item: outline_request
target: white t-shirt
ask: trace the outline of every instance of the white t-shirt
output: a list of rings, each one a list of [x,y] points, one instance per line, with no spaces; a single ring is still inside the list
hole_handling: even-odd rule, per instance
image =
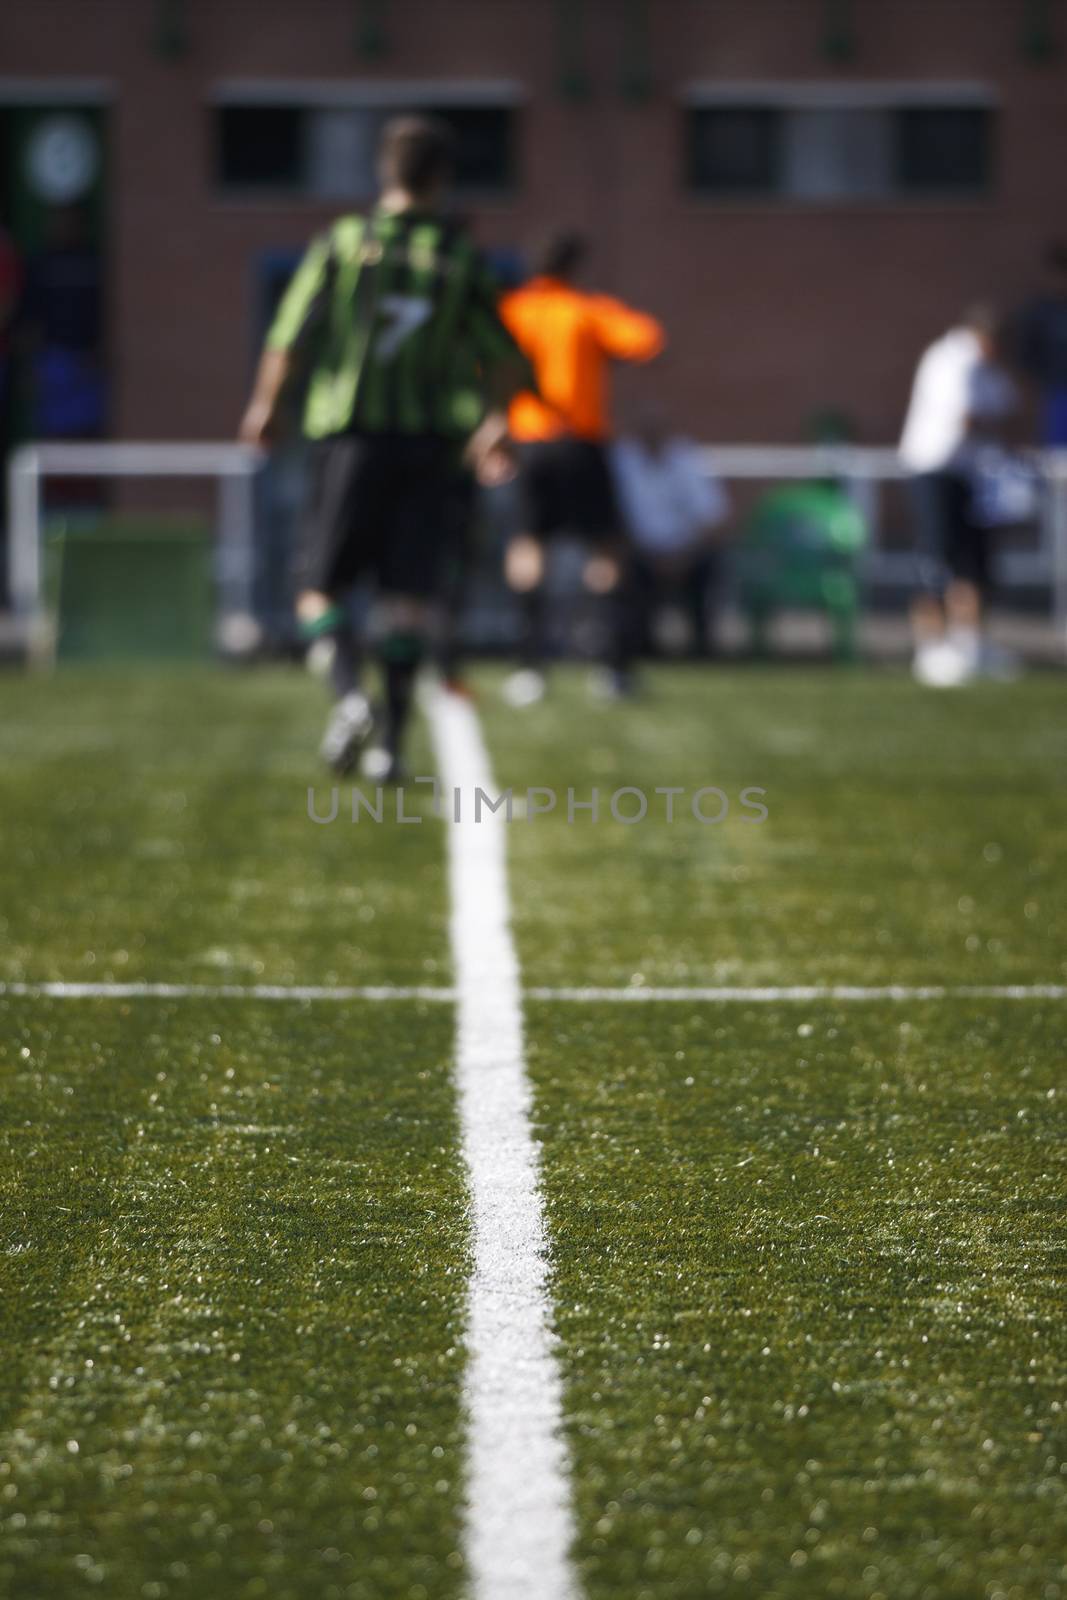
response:
[[[917,368],[899,451],[902,462],[913,473],[931,472],[965,465],[969,445],[967,422],[970,417],[994,420],[1008,415],[1017,405],[1017,390],[1004,370],[983,357],[979,337],[966,327],[948,331],[925,351]]]
[[[710,478],[701,466],[696,448],[686,439],[671,439],[657,453],[651,453],[636,439],[622,439],[612,448],[612,464],[624,519],[637,546],[653,554],[677,553],[693,543],[702,531],[723,522],[729,510],[729,498],[718,479]]]

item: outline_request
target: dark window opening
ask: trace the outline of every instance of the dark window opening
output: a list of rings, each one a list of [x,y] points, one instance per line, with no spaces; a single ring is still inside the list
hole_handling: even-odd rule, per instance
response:
[[[516,115],[511,107],[477,106],[439,106],[432,111],[450,125],[455,135],[456,189],[491,191],[510,188],[514,180]]]
[[[225,188],[291,188],[299,185],[303,168],[303,112],[297,106],[224,106],[217,112],[217,152],[219,181]]]
[[[898,110],[895,119],[896,175],[899,189],[909,192],[980,191],[988,187],[991,179],[991,113],[984,107],[923,107]]]
[[[772,107],[732,107],[692,109],[687,116],[687,147],[689,184],[693,188],[729,194],[769,194],[778,190],[780,179],[783,113]]]

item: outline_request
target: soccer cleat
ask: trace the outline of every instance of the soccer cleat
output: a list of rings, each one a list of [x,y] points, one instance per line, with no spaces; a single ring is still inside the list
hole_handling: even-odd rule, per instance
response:
[[[338,775],[346,774],[354,768],[360,752],[372,730],[373,716],[370,705],[365,695],[358,691],[353,691],[343,697],[332,709],[320,747],[320,757]]]
[[[406,780],[407,772],[399,755],[383,745],[370,747],[364,753],[361,764],[361,773],[369,781],[382,785],[396,785]]]
[[[974,666],[961,651],[948,641],[922,646],[916,654],[913,664],[913,676],[924,686],[936,688],[953,688],[962,686],[971,681],[975,675]]]
[[[508,705],[516,709],[526,708],[542,700],[547,689],[544,675],[534,669],[527,668],[516,671],[505,680],[502,690],[503,697]]]

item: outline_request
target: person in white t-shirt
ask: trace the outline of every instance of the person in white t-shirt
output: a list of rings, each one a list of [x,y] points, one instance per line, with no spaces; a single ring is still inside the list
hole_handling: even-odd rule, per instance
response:
[[[975,471],[979,446],[1001,439],[1020,400],[1015,384],[997,361],[1000,338],[999,318],[993,308],[975,305],[958,324],[929,346],[918,364],[900,446],[900,459],[910,473],[917,534],[918,582],[912,609],[916,678],[935,687],[952,687],[973,677],[985,661],[994,664],[980,637],[983,612],[991,585],[991,530],[975,516],[974,497]]]
[[[723,486],[702,465],[697,447],[688,439],[671,435],[663,408],[649,405],[642,413],[634,430],[613,446],[612,465],[620,507],[630,541],[637,647],[648,649],[655,608],[670,606],[685,619],[680,627],[691,635],[692,648],[699,654],[707,653],[717,563],[716,538],[729,513],[729,499]]]

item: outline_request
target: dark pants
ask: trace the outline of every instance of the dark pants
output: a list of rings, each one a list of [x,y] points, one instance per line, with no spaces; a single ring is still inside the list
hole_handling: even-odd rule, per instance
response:
[[[719,575],[719,559],[716,552],[701,551],[679,570],[664,572],[657,562],[639,552],[633,554],[631,591],[634,610],[633,636],[635,649],[642,654],[655,654],[652,625],[657,607],[670,603],[680,608],[688,619],[694,636],[694,653],[701,656],[710,653],[709,628],[714,611]]]
[[[919,592],[940,598],[950,583],[960,581],[972,583],[984,597],[992,587],[990,530],[975,523],[972,513],[972,490],[969,480],[958,472],[940,471],[915,475],[910,482],[916,529],[917,583]]]
[[[631,567],[623,535],[607,453],[603,442],[567,437],[524,442],[519,452],[518,504],[522,523],[515,532],[535,537],[543,546],[558,536],[569,535],[580,540],[588,553],[609,553],[619,561],[622,575],[618,589],[600,598],[599,607],[605,622],[604,664],[616,672],[625,672],[631,659],[632,614]],[[522,616],[519,658],[524,666],[538,670],[543,666],[547,647],[547,598],[544,582],[519,597]]]
[[[463,614],[477,557],[478,486],[472,473],[464,467],[457,467],[452,480],[450,491],[442,507],[442,534],[446,547],[440,597],[441,609],[438,664],[445,679],[458,679],[462,673],[465,661],[462,633]]]

